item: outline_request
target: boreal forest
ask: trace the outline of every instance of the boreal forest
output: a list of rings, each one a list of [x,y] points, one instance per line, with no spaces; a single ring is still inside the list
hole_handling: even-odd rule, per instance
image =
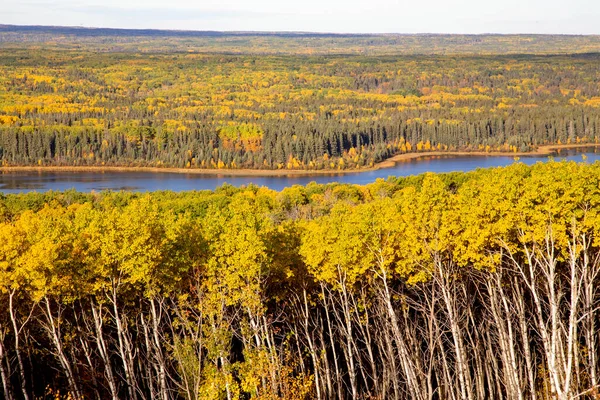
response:
[[[250,184],[240,188],[225,184],[212,191],[0,193],[0,397],[9,400],[151,399],[228,400],[460,400],[499,399],[564,400],[600,398],[600,163],[551,161],[528,166],[517,161],[508,167],[382,179],[363,186],[339,183],[298,185],[276,191]],[[545,145],[596,145],[600,129],[600,36],[518,35],[362,35],[196,32],[0,26],[0,173],[11,174],[9,167],[138,167],[267,170],[364,170],[392,156],[420,151],[525,154]]]
[[[210,33],[198,36],[159,36],[161,32],[148,31],[145,36],[127,36],[128,31],[5,27],[0,30],[0,159],[3,165],[140,166],[216,169],[346,169],[370,167],[396,154],[431,151],[527,152],[545,144],[596,142],[600,129],[600,55],[600,39],[595,37],[497,36],[419,36],[267,35],[257,36]]]
[[[600,376],[599,344],[600,294],[600,164],[552,162],[458,173],[381,180],[366,186],[339,184],[296,186],[278,192],[254,186],[243,188],[224,186],[213,192],[96,193],[56,192],[1,196],[0,237],[0,372],[5,398],[116,399],[546,399],[596,398]]]

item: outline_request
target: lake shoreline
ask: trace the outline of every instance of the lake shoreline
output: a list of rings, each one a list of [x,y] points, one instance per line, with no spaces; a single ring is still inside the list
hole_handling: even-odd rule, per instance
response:
[[[340,175],[366,172],[395,167],[396,163],[416,160],[421,158],[446,156],[450,157],[471,156],[510,157],[537,157],[550,155],[561,149],[567,149],[596,147],[600,146],[597,142],[580,144],[544,145],[531,152],[510,152],[460,151],[436,151],[398,154],[367,168],[339,170],[332,169],[314,170],[294,170],[280,169],[276,170],[252,169],[198,169],[190,168],[111,166],[10,166],[0,167],[0,173],[13,172],[95,172],[99,173],[110,172],[135,172],[188,174],[218,176],[259,177]]]

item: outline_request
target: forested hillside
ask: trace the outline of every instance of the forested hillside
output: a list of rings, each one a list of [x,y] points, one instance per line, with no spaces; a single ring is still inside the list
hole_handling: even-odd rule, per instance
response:
[[[1,196],[0,201],[0,345],[0,374],[4,398],[253,399],[471,399],[497,398],[560,399],[597,397],[599,378],[600,241],[600,165],[551,162],[528,167],[518,163],[508,168],[394,179],[361,186],[335,184],[288,188],[279,193],[258,187],[236,188],[225,186],[213,192],[135,194],[131,193],[82,194],[74,192]]]
[[[569,54],[594,53],[600,51],[600,35],[537,35],[533,34],[511,35],[489,34],[479,35],[457,34],[349,34],[299,32],[249,32],[193,31],[146,29],[122,29],[44,26],[0,25],[0,48],[63,49],[87,49],[104,52],[165,52],[170,53],[187,52],[243,54],[341,55],[454,54]]]
[[[342,169],[367,167],[399,153],[434,150],[529,151],[542,144],[596,142],[600,128],[600,55],[584,51],[599,51],[598,36],[567,36],[335,35],[144,31],[0,26],[0,159],[4,165],[101,165],[205,168],[296,169]]]

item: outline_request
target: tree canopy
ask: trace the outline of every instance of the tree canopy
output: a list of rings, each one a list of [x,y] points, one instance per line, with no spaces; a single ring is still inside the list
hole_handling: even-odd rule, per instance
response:
[[[390,398],[483,397],[566,398],[595,391],[598,384],[598,344],[600,164],[552,162],[459,173],[388,179],[364,186],[341,184],[296,186],[277,192],[254,186],[243,188],[224,186],[212,192],[97,193],[56,192],[0,196],[0,299],[5,306],[0,312],[0,370],[5,398],[61,397],[80,398],[205,398],[226,399]]]

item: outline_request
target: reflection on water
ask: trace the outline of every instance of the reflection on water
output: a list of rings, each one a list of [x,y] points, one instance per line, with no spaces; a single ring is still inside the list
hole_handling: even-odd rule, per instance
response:
[[[35,183],[19,181],[15,180],[11,180],[10,182],[2,182],[0,185],[0,191],[16,190],[25,191],[31,191],[37,189],[41,189],[45,187],[45,185],[41,183]]]
[[[600,147],[590,146],[591,147],[572,148],[568,148],[556,149],[553,154],[554,156],[559,157],[567,157],[577,155],[588,154],[593,153],[600,154]]]
[[[516,162],[514,156],[462,156],[438,155],[409,160],[397,163],[394,167],[372,171],[343,174],[326,174],[310,176],[286,176],[266,177],[258,176],[254,177],[230,176],[219,174],[209,175],[136,172],[0,172],[0,192],[13,193],[35,191],[62,191],[70,189],[85,192],[108,190],[119,191],[145,191],[168,190],[176,191],[213,189],[226,183],[236,186],[254,184],[278,190],[294,185],[305,185],[311,182],[323,183],[336,182],[359,184],[366,184],[374,181],[378,178],[386,178],[390,176],[405,176],[431,172],[439,173],[457,171],[469,171],[478,168],[484,168],[506,166]],[[600,160],[600,148],[581,148],[579,149],[562,149],[551,156],[520,156],[518,161],[529,165],[550,159],[594,162]]]
[[[94,187],[90,188],[90,191],[95,191],[95,192],[107,190],[116,191],[144,191],[143,188],[136,186],[120,186],[122,187],[106,185],[108,186],[104,186]]]

